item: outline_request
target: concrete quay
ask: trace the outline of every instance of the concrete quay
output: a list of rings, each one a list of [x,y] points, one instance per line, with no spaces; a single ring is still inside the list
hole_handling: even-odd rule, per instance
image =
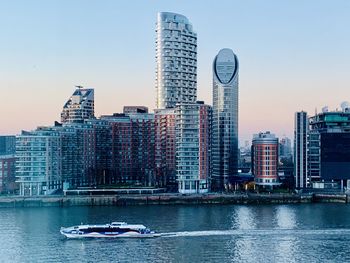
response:
[[[0,208],[31,207],[59,207],[82,206],[115,206],[150,205],[198,205],[221,204],[287,204],[329,202],[346,203],[350,201],[350,197],[345,194],[309,194],[305,195],[301,194],[247,194],[243,193],[235,194],[224,194],[218,193],[191,195],[170,194],[166,194],[140,195],[107,195],[101,196],[97,195],[93,196],[46,196],[34,197],[6,196],[0,197]]]

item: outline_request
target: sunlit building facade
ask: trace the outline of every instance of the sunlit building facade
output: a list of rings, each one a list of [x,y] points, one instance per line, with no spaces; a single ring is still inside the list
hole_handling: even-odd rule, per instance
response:
[[[62,180],[61,174],[62,170],[61,161],[61,150],[60,152],[61,142],[59,132],[55,131],[39,131],[27,132],[23,131],[21,135],[17,136],[16,141],[16,155],[17,159],[16,164],[16,177],[20,187],[20,195],[25,196],[42,195],[49,194],[60,188]]]
[[[35,130],[30,132],[24,131],[16,139],[16,181],[20,187],[20,195],[28,196],[37,195],[47,195],[55,193],[62,190],[64,184],[70,188],[74,188],[82,186],[94,186],[97,184],[96,177],[96,164],[97,160],[96,155],[96,133],[92,125],[80,123],[67,123],[69,124],[55,126],[39,127]]]
[[[185,16],[179,14],[167,12],[161,12],[157,14],[156,33],[156,90],[157,94],[156,99],[156,109],[173,108],[177,103],[195,103],[197,98],[197,36],[193,29],[191,24]]]
[[[252,173],[254,176],[255,184],[259,186],[271,188],[280,185],[278,178],[278,150],[279,146],[278,139],[275,135],[268,132],[256,134],[253,136],[252,147]]]
[[[212,107],[201,102],[187,104],[183,103],[176,106],[175,112],[176,118],[175,117],[176,153],[176,173],[178,184],[178,191],[183,194],[204,193],[209,191],[209,183],[211,171],[211,159],[210,155],[211,137],[211,119]]]
[[[65,104],[62,111],[61,116],[61,123],[82,123],[86,120],[94,118],[94,89],[90,89],[84,88],[78,85],[77,88],[69,99]]]
[[[154,114],[144,113],[131,113],[127,114],[121,113],[114,113],[116,114],[102,116],[101,119],[109,123],[111,131],[111,174],[106,180],[106,184],[124,184],[136,186],[151,186],[155,185],[155,127]]]
[[[238,74],[239,68],[237,56],[235,55],[231,49],[226,48],[219,51],[218,55],[215,57],[213,65],[213,115],[212,123],[213,127],[212,148],[212,164],[213,168],[212,175],[212,190],[221,190],[230,187],[232,178],[237,175],[238,169],[238,89]]]

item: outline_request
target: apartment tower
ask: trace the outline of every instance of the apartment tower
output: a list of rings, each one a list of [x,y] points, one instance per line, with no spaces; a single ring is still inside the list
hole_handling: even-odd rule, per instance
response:
[[[237,56],[233,52],[231,49],[226,48],[219,51],[218,55],[215,57],[213,65],[213,108],[212,123],[213,127],[212,148],[212,163],[213,167],[212,174],[212,190],[221,190],[227,188],[231,185],[232,178],[237,175],[238,165],[238,72],[239,68]]]
[[[156,109],[173,108],[178,103],[195,103],[197,98],[197,36],[193,29],[191,24],[185,16],[179,14],[167,12],[161,12],[157,14],[156,33],[156,90],[157,94],[156,99]]]

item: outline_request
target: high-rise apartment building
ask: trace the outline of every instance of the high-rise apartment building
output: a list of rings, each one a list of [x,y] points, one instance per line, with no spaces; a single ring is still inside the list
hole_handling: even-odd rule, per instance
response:
[[[39,131],[27,132],[23,131],[21,135],[17,136],[16,141],[16,177],[20,187],[20,195],[39,195],[48,194],[60,188],[62,180],[61,175],[62,169],[61,164],[60,137],[59,132],[55,131]]]
[[[254,176],[255,184],[259,186],[272,188],[275,186],[280,185],[278,178],[278,138],[275,137],[275,135],[268,132],[261,133],[253,135],[252,148],[252,173]]]
[[[20,186],[20,195],[47,195],[63,189],[64,182],[69,187],[73,188],[81,186],[93,186],[97,185],[96,174],[96,133],[92,125],[80,123],[68,123],[63,125],[44,127],[39,127],[35,130],[30,132],[23,131],[21,135],[17,136],[16,145],[16,173],[17,181]]]
[[[94,118],[94,89],[87,89],[77,85],[77,88],[69,99],[65,104],[62,111],[61,116],[61,123],[82,123],[88,119]]]
[[[309,183],[308,174],[308,169],[307,171],[308,163],[307,149],[308,143],[307,141],[308,137],[308,120],[307,113],[303,111],[295,113],[294,126],[294,167],[295,185],[296,189],[302,189],[308,187]]]
[[[156,108],[159,109],[175,107],[176,103],[195,103],[197,98],[197,36],[193,29],[191,24],[185,16],[179,14],[167,12],[161,12],[157,14],[156,33],[156,90],[157,94],[156,99]]]
[[[62,169],[61,174],[61,180],[67,184],[72,188],[83,186],[96,186],[96,180],[95,172],[96,164],[96,135],[93,126],[83,123],[68,123],[61,126],[37,128],[39,130],[58,131],[60,138],[61,160],[61,165]]]
[[[111,175],[106,182],[106,184],[125,184],[134,185],[151,186],[155,184],[155,174],[154,170],[155,160],[155,135],[154,114],[144,113],[137,113],[123,114],[114,113],[116,114],[102,116],[101,119],[108,122],[111,128]]]
[[[156,109],[155,112],[155,167],[156,179],[157,185],[162,187],[167,186],[170,191],[176,191],[178,187],[178,184],[176,180],[175,153],[175,108],[169,108],[167,109]]]
[[[212,150],[212,163],[213,167],[212,174],[212,189],[219,190],[229,186],[233,177],[237,175],[239,154],[238,153],[238,72],[239,68],[237,56],[233,52],[231,49],[226,48],[219,51],[218,55],[215,57],[213,65],[213,115],[212,123],[213,127]]]
[[[331,111],[325,110],[321,113],[309,118],[308,160],[309,175],[313,183],[319,181],[325,182],[339,182],[343,184],[350,179],[350,105],[347,103],[342,103],[342,110],[336,111]]]
[[[180,104],[177,105],[175,111],[176,116],[175,121],[176,147],[176,173],[178,184],[178,191],[181,193],[201,193],[208,192],[211,168],[210,164],[211,128],[211,117],[212,111],[211,106],[206,105],[202,102],[196,102],[198,103]]]
[[[93,181],[95,185],[107,185],[108,180],[111,176],[112,149],[112,129],[110,123],[107,121],[99,119],[91,119],[84,122],[89,125],[93,127],[94,134],[94,138],[95,146],[94,144],[95,167],[95,172]]]

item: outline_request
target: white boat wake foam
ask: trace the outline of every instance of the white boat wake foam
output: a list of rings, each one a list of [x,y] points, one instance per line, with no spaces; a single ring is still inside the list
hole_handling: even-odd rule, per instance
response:
[[[259,229],[250,229],[228,230],[219,230],[197,231],[191,231],[175,232],[161,233],[160,236],[163,237],[189,237],[212,236],[262,236],[266,235],[283,236],[289,235],[290,236],[315,235],[337,235],[342,234],[350,236],[350,229],[344,229],[339,228],[335,229],[263,229],[265,230]]]

